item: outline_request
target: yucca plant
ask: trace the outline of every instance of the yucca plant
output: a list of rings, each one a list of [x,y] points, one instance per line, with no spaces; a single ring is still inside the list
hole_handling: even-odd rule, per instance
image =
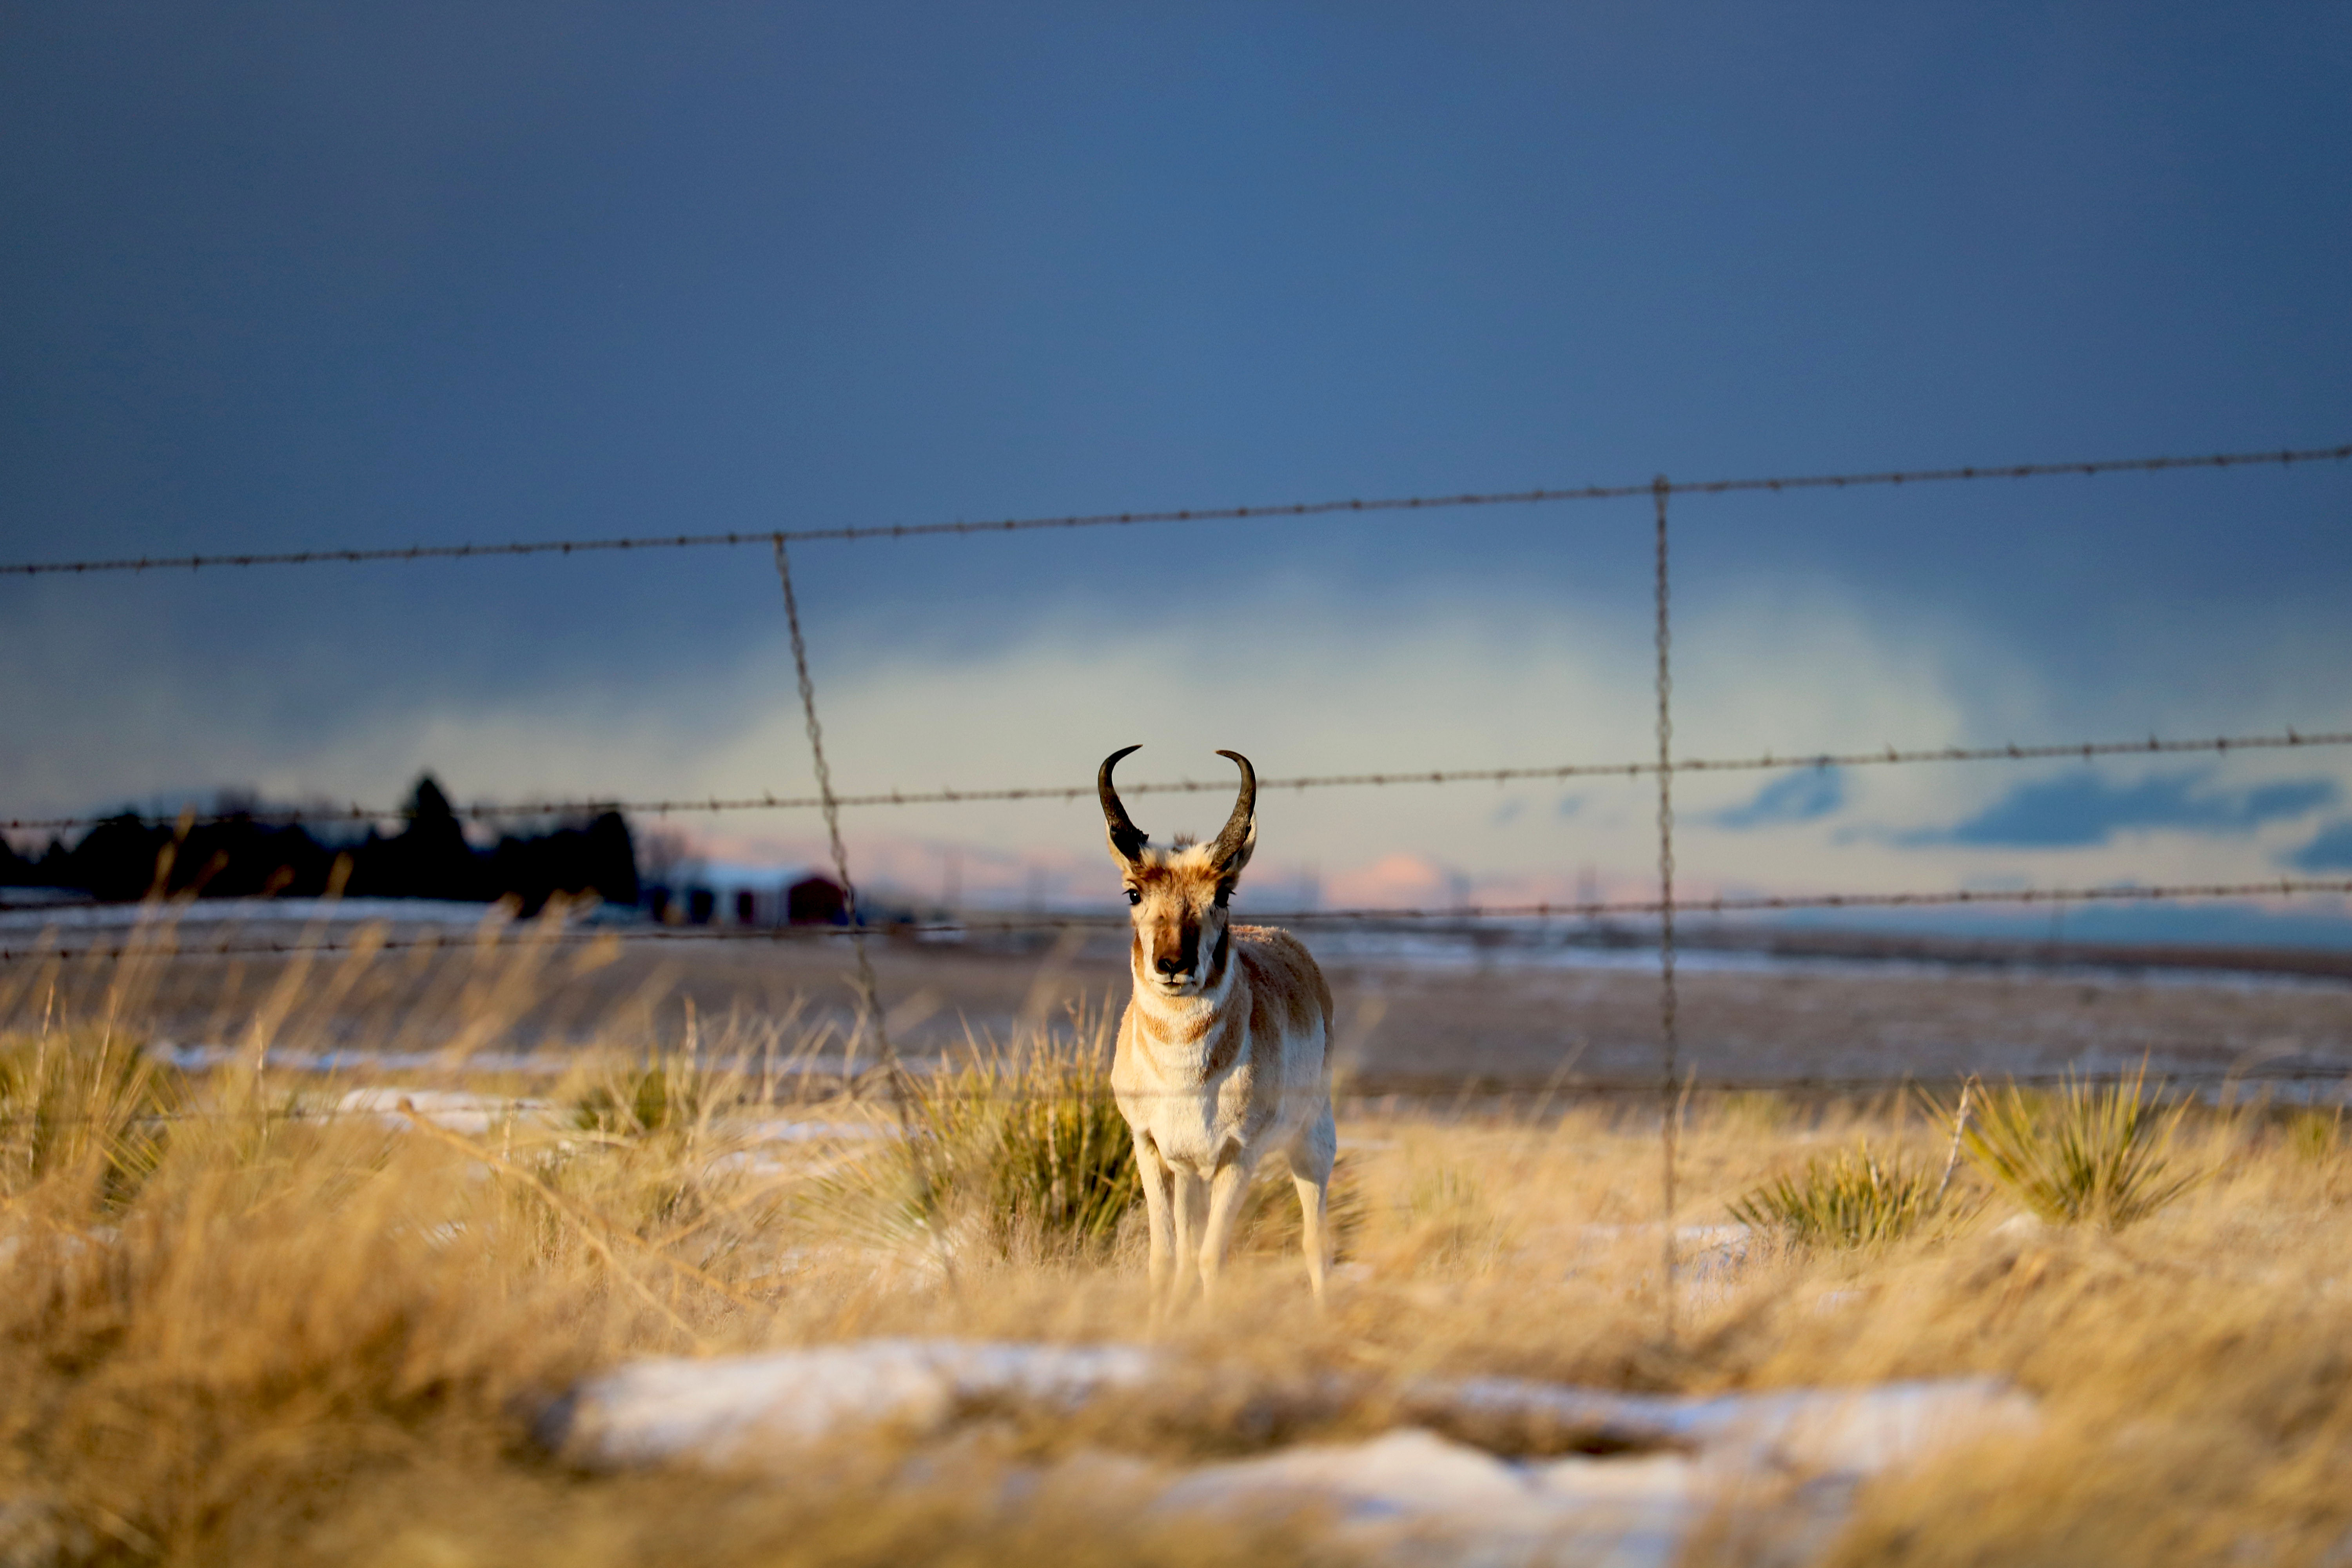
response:
[[[91,1183],[100,1200],[110,1205],[127,1201],[160,1163],[171,1119],[185,1100],[178,1075],[146,1058],[135,1043],[110,1030],[45,1029],[41,1034],[0,1040],[0,1192],[52,1180]]]
[[[2285,1125],[2285,1142],[2301,1160],[2313,1164],[2324,1164],[2331,1161],[2343,1148],[2343,1109],[2339,1107],[2333,1111],[2304,1110],[2291,1116]]]
[[[1066,1029],[1039,1029],[1024,1047],[975,1041],[960,1063],[928,1075],[910,1075],[905,1081],[916,1148],[897,1144],[849,1163],[811,1185],[805,1206],[876,1239],[906,1240],[954,1212],[977,1216],[994,1246],[1008,1249],[1020,1236],[1092,1250],[1108,1243],[1141,1193],[1130,1133],[1110,1091],[1107,1018],[1074,1010]]]
[[[991,1108],[994,1150],[988,1174],[988,1211],[1000,1225],[1032,1224],[1045,1234],[1088,1246],[1106,1241],[1140,1194],[1130,1131],[1110,1092],[1108,1062],[1097,1053],[1062,1047],[1042,1040],[1009,1068],[994,1064],[965,1084],[942,1084],[938,1092],[991,1096],[1000,1101]]]
[[[2069,1073],[2056,1092],[2033,1092],[2011,1084],[2000,1092],[1986,1094],[1962,1140],[1972,1163],[1994,1184],[2042,1220],[2061,1224],[2092,1223],[2118,1230],[2162,1208],[2194,1184],[2195,1174],[2172,1174],[2172,1144],[2189,1103],[2164,1104],[2160,1085],[2149,1085],[2143,1068],[2103,1089]]]
[[[1853,1248],[1891,1242],[1913,1232],[1937,1210],[1937,1183],[1928,1173],[1893,1158],[1882,1159],[1867,1144],[1808,1163],[1801,1172],[1777,1177],[1755,1188],[1729,1206],[1732,1218],[1759,1230],[1775,1231],[1801,1247]]]
[[[712,1069],[683,1052],[662,1052],[635,1067],[609,1071],[584,1089],[572,1103],[572,1121],[581,1129],[626,1136],[697,1124],[715,1098]]]

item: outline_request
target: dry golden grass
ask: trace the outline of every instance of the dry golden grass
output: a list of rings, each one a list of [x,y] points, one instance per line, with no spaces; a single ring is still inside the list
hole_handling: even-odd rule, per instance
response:
[[[1106,1238],[1070,1220],[1069,1194],[943,1158],[932,1226],[846,1223],[839,1195],[879,1158],[875,1141],[756,1142],[759,1121],[889,1125],[888,1108],[791,1068],[840,1049],[748,1019],[655,1034],[650,1008],[613,1017],[561,1082],[469,1072],[465,1062],[563,971],[552,952],[385,1005],[383,1038],[455,1040],[447,1063],[414,1084],[529,1096],[547,1108],[456,1132],[398,1114],[320,1116],[359,1080],[254,1070],[254,1057],[183,1082],[136,1055],[145,968],[50,992],[34,971],[0,1000],[0,1563],[737,1563],[1313,1562],[1311,1538],[1150,1515],[1131,1469],[1034,1467],[1109,1450],[1153,1466],[1381,1425],[1391,1392],[1428,1373],[1508,1373],[1628,1389],[1715,1390],[1992,1373],[2032,1391],[2047,1415],[2039,1436],[1946,1458],[1868,1488],[1835,1560],[1851,1563],[2320,1563],[2352,1529],[2352,1159],[2330,1118],[2200,1110],[2182,1122],[2171,1168],[2203,1179],[2126,1231],[2024,1225],[1964,1165],[1955,1222],[1858,1252],[1757,1249],[1745,1268],[1689,1282],[1675,1340],[1661,1335],[1654,1115],[1586,1105],[1525,1121],[1404,1114],[1347,1117],[1349,1261],[1318,1318],[1273,1205],[1219,1312],[1151,1324],[1131,1219]],[[563,1468],[532,1445],[533,1415],[579,1375],[633,1358],[835,1342],[879,1334],[1162,1343],[1192,1374],[1052,1426],[991,1426],[947,1447],[913,1480],[888,1441],[844,1446],[788,1482],[672,1472],[597,1477]],[[1826,1105],[1698,1097],[1684,1137],[1685,1220],[1713,1224],[1758,1184],[1865,1139],[1882,1156],[1939,1171],[1950,1133],[1897,1100]],[[375,978],[359,963],[259,996],[234,1021],[239,1045],[296,1044]],[[983,1125],[962,1150],[1092,1127],[1083,1119]]]

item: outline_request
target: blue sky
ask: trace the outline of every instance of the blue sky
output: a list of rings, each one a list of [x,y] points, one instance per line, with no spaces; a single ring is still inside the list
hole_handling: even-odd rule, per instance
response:
[[[2352,440],[2352,16],[2339,7],[1193,6],[226,6],[196,14],[101,4],[0,9],[0,555],[59,555],[878,522],[1686,477],[2315,445]],[[1645,751],[1647,507],[1644,503],[804,549],[803,592],[839,775],[848,786],[1082,780],[1105,751],[1143,740],[1138,768],[1204,776],[1236,744],[1269,772],[1606,760]],[[459,795],[797,789],[806,782],[768,563],[741,553],[0,584],[0,792],[14,815],[226,787],[382,797],[429,765]],[[2352,470],[2314,468],[1678,502],[1681,743],[1690,753],[2351,726]],[[1735,776],[1690,783],[1685,868],[1704,885],[1902,887],[2268,875],[2341,862],[2352,769],[2318,752],[2172,766],[1861,770],[1829,785]],[[1269,802],[1261,871],[1342,894],[1636,882],[1648,858],[1639,789],[1330,794]],[[861,854],[919,884],[950,860],[1087,891],[1099,851],[1084,812],[1012,807],[855,818]],[[814,823],[733,819],[708,847],[746,864],[804,855]]]

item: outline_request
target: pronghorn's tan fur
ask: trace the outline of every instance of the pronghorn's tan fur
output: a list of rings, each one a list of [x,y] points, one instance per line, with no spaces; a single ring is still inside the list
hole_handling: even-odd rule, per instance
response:
[[[1255,844],[1254,773],[1246,759],[1228,752],[1243,773],[1243,792],[1224,831],[1213,842],[1153,848],[1128,819],[1110,784],[1111,770],[1124,751],[1105,762],[1098,778],[1114,857],[1120,866],[1131,907],[1133,994],[1119,1027],[1112,1087],[1133,1135],[1150,1228],[1150,1274],[1156,1296],[1181,1300],[1197,1277],[1205,1294],[1213,1295],[1240,1205],[1263,1159],[1275,1152],[1286,1155],[1299,1199],[1309,1282],[1320,1300],[1328,1268],[1328,1194],[1337,1148],[1328,1062],[1333,1012],[1331,993],[1311,954],[1286,931],[1232,924],[1227,901]]]

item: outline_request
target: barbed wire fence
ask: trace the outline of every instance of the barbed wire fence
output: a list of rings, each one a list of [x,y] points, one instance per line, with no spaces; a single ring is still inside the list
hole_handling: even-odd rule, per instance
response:
[[[1874,765],[2096,759],[2143,755],[2224,754],[2352,746],[2352,731],[2288,731],[2225,736],[1904,749],[1674,759],[1669,765],[1676,773],[1825,770]],[[650,816],[824,809],[827,795],[751,795],[634,799],[622,796],[478,802],[450,807],[454,816],[464,820],[576,819],[605,812]],[[1591,778],[1637,778],[1661,771],[1658,761],[1641,761],[1461,769],[1402,769],[1382,772],[1259,777],[1260,794],[1319,789],[1549,782]],[[212,813],[146,814],[129,809],[106,815],[0,818],[0,831],[66,831],[125,822],[144,826],[213,825],[239,822],[289,825],[371,825],[398,821],[409,815],[407,806],[351,804],[328,807],[273,807],[260,805]],[[1096,790],[1089,784],[893,790],[830,795],[833,809],[1091,800]],[[1122,796],[1230,792],[1232,782],[1185,780],[1121,783]]]
[[[463,928],[370,941],[246,938],[212,942],[182,939],[184,904],[157,907],[147,938],[108,944],[0,946],[0,962],[37,957],[112,958],[148,953],[187,958],[426,949],[459,950],[544,943],[624,942],[751,943],[854,942],[875,934],[943,935],[1128,928],[1128,917],[1119,912],[964,913],[942,920],[917,920],[864,928],[843,924],[749,926],[617,926],[591,922],[542,931],[526,921],[488,931]],[[2289,878],[2245,881],[1814,895],[1724,895],[1675,900],[1676,914],[1715,915],[1807,910],[2155,902],[2352,895],[2352,878]],[[1605,920],[1657,917],[1667,908],[1661,900],[1593,900],[1494,904],[1307,908],[1255,912],[1253,918],[1292,924],[1418,924],[1447,921]]]
[[[1290,924],[1648,917],[1657,920],[1658,1075],[1665,1332],[1674,1333],[1678,1120],[1691,1083],[1680,1068],[1676,918],[1679,914],[2083,903],[2352,894],[2352,879],[2284,878],[2270,881],[1677,898],[1673,780],[1675,773],[2260,752],[2352,746],[2352,731],[2297,730],[2208,738],[2179,737],[1680,759],[1673,756],[1670,498],[2340,462],[2352,458],[2351,444],[2328,447],[1976,467],[1624,484],[928,523],[351,549],[347,548],[0,563],[0,576],[43,576],[448,561],[758,545],[771,547],[781,584],[818,794],[632,801],[615,798],[474,803],[456,814],[473,822],[617,811],[642,816],[816,808],[821,814],[851,923],[835,931],[657,928],[509,931],[456,938],[370,936],[366,951],[562,942],[782,941],[839,934],[851,942],[862,1033],[869,1029],[905,1132],[914,1140],[907,1089],[889,1038],[838,820],[841,809],[1085,798],[1090,785],[835,792],[787,554],[792,543],[1010,534],[1038,531],[1389,513],[1648,498],[1654,528],[1655,759],[1536,767],[1451,768],[1265,778],[1264,791],[1652,775],[1656,780],[1657,899],[1649,900],[1294,910],[1260,917]],[[184,942],[169,923],[124,942],[0,948],[0,962],[286,955],[358,951],[363,943],[331,938]],[[117,822],[374,823],[399,819],[402,810],[352,803],[344,806],[150,816],[26,816],[0,819],[0,830],[58,832]],[[1117,927],[1124,917],[1065,914],[900,924],[913,933]],[[2230,1071],[2211,1082],[2300,1081],[2345,1074],[2336,1068]],[[1885,1088],[1885,1079],[1772,1079],[1767,1087]],[[1191,793],[1231,786],[1187,780],[1126,785],[1127,794]]]
[[[1125,915],[1080,911],[1047,914],[962,914],[948,920],[902,921],[882,928],[835,925],[624,927],[590,924],[553,930],[435,931],[410,937],[289,939],[241,936],[212,942],[186,939],[169,911],[157,915],[153,935],[118,942],[0,946],[0,962],[118,960],[134,957],[217,958],[410,951],[458,951],[543,944],[856,942],[875,935],[946,936],[1128,928]],[[2024,906],[2245,900],[2273,897],[2352,896],[2352,878],[2287,878],[2225,883],[2145,884],[1982,890],[1801,895],[1725,895],[1674,900],[1673,913],[1714,915],[1811,910]],[[1614,918],[1656,918],[1669,911],[1664,900],[1626,900],[1484,905],[1320,908],[1255,912],[1252,918],[1286,924],[1409,925],[1498,921],[1603,921]]]

